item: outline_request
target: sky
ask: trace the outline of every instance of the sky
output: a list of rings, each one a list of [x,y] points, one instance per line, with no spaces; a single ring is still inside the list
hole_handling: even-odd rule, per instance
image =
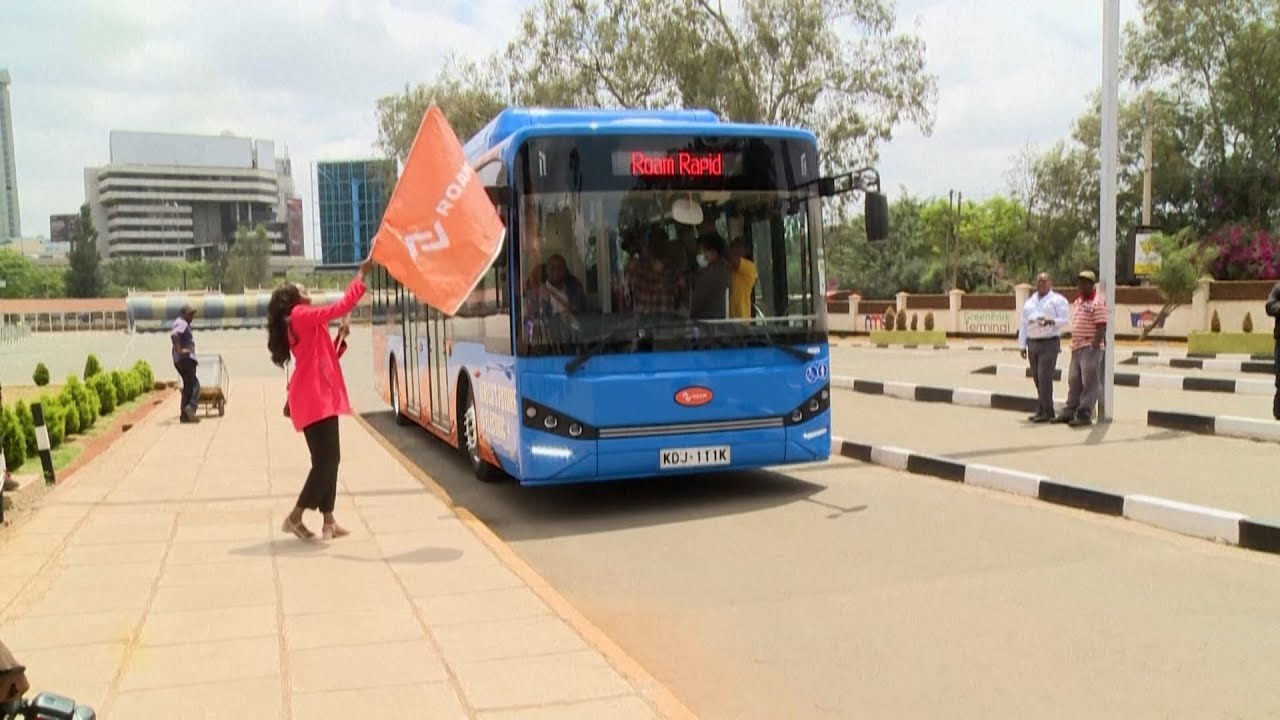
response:
[[[317,240],[310,165],[317,160],[373,157],[376,134],[375,100],[410,83],[429,80],[450,50],[479,57],[503,46],[515,32],[520,13],[532,0],[88,0],[0,0],[0,68],[9,68],[23,235],[48,235],[50,214],[76,212],[84,200],[83,168],[107,163],[111,129],[237,135],[275,140],[278,155],[287,148],[303,203],[309,256]],[[915,29],[925,40],[927,69],[939,78],[934,130],[928,138],[912,127],[902,127],[881,150],[881,184],[895,197],[903,188],[917,195],[945,195],[951,188],[977,200],[1007,190],[1005,174],[1018,150],[1028,143],[1044,149],[1068,133],[1073,119],[1084,110],[1087,94],[1100,86],[1102,66],[1102,0],[897,0],[898,27]],[[1137,0],[1121,0],[1121,22],[1137,19]]]

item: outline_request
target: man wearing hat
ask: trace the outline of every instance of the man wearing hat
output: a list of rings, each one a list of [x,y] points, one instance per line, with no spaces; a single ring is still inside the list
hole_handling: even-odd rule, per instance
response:
[[[180,415],[180,421],[184,423],[198,423],[197,415],[199,396],[199,382],[197,378],[197,361],[195,355],[195,346],[191,325],[196,313],[192,306],[184,304],[175,320],[171,331],[172,355],[174,365],[182,380]]]
[[[1071,327],[1071,341],[1072,353],[1070,363],[1067,400],[1062,413],[1055,418],[1055,422],[1068,424],[1073,427],[1091,426],[1093,413],[1100,396],[1103,366],[1105,334],[1108,320],[1105,299],[1096,289],[1096,276],[1092,271],[1084,270],[1077,275],[1078,295],[1074,302],[1074,314]]]

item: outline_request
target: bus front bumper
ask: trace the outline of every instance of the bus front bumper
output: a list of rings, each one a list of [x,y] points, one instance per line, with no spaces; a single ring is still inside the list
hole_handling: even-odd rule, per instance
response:
[[[660,435],[642,437],[575,441],[553,434],[525,429],[525,447],[520,482],[526,485],[641,478],[754,469],[770,466],[826,461],[831,451],[830,414],[828,410],[802,424],[766,429]]]

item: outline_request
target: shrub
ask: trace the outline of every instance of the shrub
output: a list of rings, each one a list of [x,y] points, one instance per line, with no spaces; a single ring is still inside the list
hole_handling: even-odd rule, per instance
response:
[[[1243,332],[1248,333],[1252,333],[1254,328],[1253,323],[1252,317],[1250,312],[1246,312],[1243,322],[1242,326]]]
[[[153,370],[145,360],[139,360],[132,368],[134,372],[138,373],[142,383],[143,393],[153,391],[155,384],[155,378]]]
[[[84,380],[87,381],[92,377],[102,372],[102,367],[97,357],[93,354],[89,354],[87,358],[83,373]]]
[[[64,386],[62,394],[63,405],[72,405],[76,408],[79,420],[79,431],[84,432],[94,425],[99,414],[100,404],[96,392],[91,391],[82,384],[76,376],[71,375]]]
[[[99,397],[95,391],[84,385],[76,382],[76,390],[81,410],[82,424],[86,415],[90,418],[85,427],[92,427],[96,422],[101,413],[101,405]]]
[[[132,370],[128,370],[123,373],[124,380],[130,402],[135,399],[142,393],[142,387],[141,380],[138,374]]]
[[[117,391],[110,375],[103,373],[93,377],[88,385],[97,396],[101,414],[106,415],[112,413],[116,408],[118,401]]]
[[[0,411],[0,445],[3,449],[7,469],[12,470],[17,469],[25,463],[27,455],[27,449],[23,434],[23,429],[16,412],[8,407],[2,407]]]
[[[56,400],[63,411],[64,429],[64,433],[66,437],[78,434],[82,431],[81,419],[79,409],[72,398],[59,396]]]
[[[132,399],[129,395],[127,386],[122,372],[118,370],[113,370],[110,376],[116,392],[117,403],[122,405]]]
[[[1215,333],[1221,333],[1221,323],[1217,309],[1214,311],[1211,318],[1211,331]]]
[[[67,415],[66,411],[55,398],[42,394],[41,401],[45,423],[50,441],[50,448],[55,449],[61,445],[66,436],[67,420]]]
[[[1216,248],[1217,256],[1212,266],[1214,278],[1220,280],[1274,280],[1280,277],[1280,235],[1270,234],[1267,230],[1238,224],[1231,224],[1221,228],[1207,237],[1205,243]]]
[[[39,362],[33,374],[33,382],[38,386],[42,387],[47,386],[50,381],[50,374],[48,369],[43,362]]]
[[[910,324],[910,330],[914,331],[918,330],[918,314],[913,313],[911,317]]]
[[[927,311],[924,320],[924,327],[926,331],[933,331],[935,324],[934,316],[932,311]]]
[[[35,432],[34,419],[32,411],[25,401],[19,400],[15,405],[14,412],[18,419],[20,428],[24,439],[27,453],[28,456],[34,457],[37,452],[37,444]]]
[[[903,312],[897,313],[895,317],[895,329],[901,331],[905,331],[907,327],[907,318],[906,313],[904,310]]]

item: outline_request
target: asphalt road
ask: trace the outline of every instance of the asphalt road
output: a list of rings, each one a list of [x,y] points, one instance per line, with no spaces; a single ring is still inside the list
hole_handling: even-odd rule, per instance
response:
[[[1280,586],[1280,559],[1186,539],[1126,523],[844,461],[781,472],[764,472],[540,489],[477,483],[454,452],[417,429],[396,427],[386,412],[374,412],[369,421],[505,540],[573,603],[704,718],[990,717],[1255,717],[1280,712],[1280,691],[1270,670],[1280,648],[1274,613]]]

